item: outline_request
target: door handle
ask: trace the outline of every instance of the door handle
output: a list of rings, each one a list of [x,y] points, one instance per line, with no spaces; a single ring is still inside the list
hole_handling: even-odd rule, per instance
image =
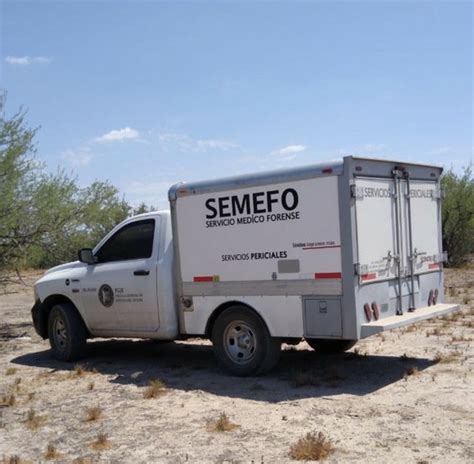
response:
[[[136,276],[148,276],[150,273],[150,271],[148,270],[135,270],[133,274]]]

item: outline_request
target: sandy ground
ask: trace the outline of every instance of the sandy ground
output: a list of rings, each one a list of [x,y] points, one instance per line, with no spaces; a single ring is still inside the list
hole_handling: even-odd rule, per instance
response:
[[[227,377],[216,368],[210,344],[199,340],[158,345],[149,341],[99,340],[88,342],[88,356],[84,361],[85,371],[51,359],[48,344],[35,334],[30,321],[32,287],[12,286],[14,293],[0,296],[0,456],[7,463],[13,455],[30,462],[44,460],[48,444],[55,448],[59,461],[70,462],[239,462],[270,463],[291,461],[288,454],[291,445],[308,432],[323,432],[334,444],[336,451],[326,462],[420,463],[437,462],[461,463],[474,462],[473,365],[474,318],[474,269],[446,272],[447,300],[462,303],[463,312],[455,317],[422,323],[361,341],[350,353],[337,356],[320,356],[303,342],[296,347],[284,346],[281,363],[276,370],[266,376],[244,379]],[[218,418],[223,411],[239,427],[227,432],[210,432],[208,421]],[[158,378],[168,386],[157,398],[144,399],[148,381]],[[91,445],[101,433],[108,435],[104,449],[94,449]],[[97,407],[102,417],[86,422],[87,408]]]

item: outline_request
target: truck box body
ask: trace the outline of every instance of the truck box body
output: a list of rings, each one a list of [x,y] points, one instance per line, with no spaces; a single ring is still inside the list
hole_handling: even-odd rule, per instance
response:
[[[169,191],[177,264],[178,295],[183,299],[192,298],[193,305],[189,308],[181,306],[181,331],[190,334],[203,334],[212,311],[226,302],[237,301],[246,303],[261,315],[273,336],[358,339],[383,330],[385,320],[397,315],[407,321],[417,317],[416,312],[405,315],[410,310],[430,306],[425,317],[446,312],[448,307],[433,304],[443,300],[440,195],[441,168],[389,161],[346,157],[343,161],[212,181],[176,185]]]

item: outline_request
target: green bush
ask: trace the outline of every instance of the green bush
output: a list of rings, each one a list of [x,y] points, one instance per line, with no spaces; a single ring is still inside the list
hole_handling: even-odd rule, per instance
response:
[[[441,182],[444,193],[442,212],[443,240],[443,248],[448,254],[449,264],[455,266],[463,264],[474,251],[474,181],[472,169],[472,165],[469,165],[460,176],[451,169],[443,175]]]

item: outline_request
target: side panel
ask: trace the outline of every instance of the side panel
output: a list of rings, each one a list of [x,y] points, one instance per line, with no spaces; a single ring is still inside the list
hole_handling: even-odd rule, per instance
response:
[[[241,302],[253,308],[263,318],[267,325],[269,331],[272,336],[285,337],[294,337],[298,338],[303,336],[303,323],[302,300],[300,296],[268,296],[262,297],[258,296],[250,297],[221,297],[209,296],[205,297],[193,297],[194,311],[190,312],[184,312],[184,320],[187,334],[204,334],[208,320],[215,308],[224,303],[232,301]]]
[[[284,280],[291,286],[291,281],[341,280],[341,262],[337,176],[327,177],[241,189],[224,192],[193,195],[178,198],[176,203],[180,264],[183,283],[212,284],[209,293],[228,282],[274,282]],[[188,286],[184,294],[201,294],[199,287]],[[239,290],[234,283],[230,291],[245,295],[245,286]]]

